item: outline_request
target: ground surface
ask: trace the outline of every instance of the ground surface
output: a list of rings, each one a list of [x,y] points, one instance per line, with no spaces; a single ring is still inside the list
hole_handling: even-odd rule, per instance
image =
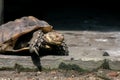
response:
[[[59,56],[59,58],[67,59],[67,60],[71,59],[76,60],[80,59],[84,57],[86,57],[86,59],[97,58],[103,57],[104,52],[106,52],[109,54],[106,56],[114,58],[120,56],[119,46],[120,37],[119,32],[101,32],[83,31],[62,31],[63,34],[65,34],[65,38],[67,39],[67,45],[68,43],[70,53],[69,56]],[[14,71],[0,71],[0,80],[120,80],[120,71],[118,70],[114,71],[116,70],[98,69],[95,70],[87,72],[85,72],[79,71],[81,72],[66,70],[52,70],[44,71],[44,70],[40,72],[17,72],[13,70]],[[50,56],[45,56],[47,57],[43,57],[43,59],[51,59],[49,60],[56,58],[56,56],[54,56],[54,58]],[[42,62],[42,65],[46,64],[47,61],[43,61],[45,62]],[[3,56],[2,55],[2,59],[4,57],[7,61],[7,57]],[[18,57],[14,58],[15,59]],[[90,63],[89,65],[91,66]],[[77,64],[76,62],[75,64]],[[81,63],[80,65],[82,65]],[[86,67],[85,65],[84,67]],[[87,67],[89,67],[88,65]]]
[[[100,70],[92,72],[86,72],[88,73],[84,72],[86,73],[72,71],[60,70],[53,70],[51,71],[34,72],[22,72],[18,73],[14,71],[0,71],[0,80],[120,80],[120,72],[118,71],[102,70]]]

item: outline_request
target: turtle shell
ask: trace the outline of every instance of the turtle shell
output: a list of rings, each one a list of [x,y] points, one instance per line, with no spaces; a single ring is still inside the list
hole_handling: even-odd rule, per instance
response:
[[[16,19],[15,21],[11,21],[7,23],[0,26],[0,43],[3,43],[11,39],[15,39],[20,36],[29,32],[36,30],[41,29],[44,33],[52,31],[52,26],[50,25],[46,22],[42,20],[38,20],[38,19],[32,16],[28,16],[30,17],[23,17],[20,19]]]
[[[26,42],[28,45],[28,40],[30,40],[30,38],[31,38],[34,31],[40,30],[44,33],[45,33],[49,32],[53,30],[53,27],[46,22],[42,20],[38,20],[38,19],[32,16],[27,16],[29,17],[23,17],[19,19],[17,19],[13,21],[11,21],[7,23],[0,26],[0,52],[10,51],[14,49],[12,48],[16,48],[18,49],[20,47],[21,48],[22,44],[18,44],[17,45],[14,43],[20,42],[22,39],[22,43],[24,42],[24,46]],[[25,35],[24,37],[20,37],[23,35]],[[18,38],[21,38],[19,41]],[[26,34],[29,33],[31,34]],[[20,45],[21,45],[21,46],[17,46]]]

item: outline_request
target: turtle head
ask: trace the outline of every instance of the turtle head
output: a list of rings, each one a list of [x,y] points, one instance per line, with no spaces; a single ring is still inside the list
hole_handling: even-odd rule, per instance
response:
[[[58,50],[56,51],[61,50],[61,52],[63,47],[63,51],[67,51],[67,46],[64,42],[64,35],[58,32],[54,31],[48,32],[49,33],[44,33],[40,31],[36,31],[38,32],[35,32],[31,41],[30,42],[30,46],[29,44],[30,50],[31,53],[35,52],[38,56],[39,54],[40,48],[44,49],[48,50],[46,49],[51,50]]]
[[[51,31],[53,32],[49,32],[45,34],[44,33],[43,40],[47,43],[53,45],[61,45],[64,39],[64,35],[62,35],[62,34],[55,31]]]

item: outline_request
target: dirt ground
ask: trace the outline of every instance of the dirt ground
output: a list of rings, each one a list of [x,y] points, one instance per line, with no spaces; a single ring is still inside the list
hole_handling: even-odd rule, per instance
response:
[[[69,70],[52,70],[48,71],[34,72],[18,72],[20,73],[13,71],[0,71],[0,80],[120,80],[120,71],[104,70],[106,69],[98,69],[100,70],[89,72],[80,72]]]

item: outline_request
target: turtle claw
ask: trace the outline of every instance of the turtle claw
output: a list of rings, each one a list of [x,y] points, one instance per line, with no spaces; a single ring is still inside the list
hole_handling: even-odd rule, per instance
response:
[[[36,47],[33,48],[35,52],[39,57],[39,53]]]

